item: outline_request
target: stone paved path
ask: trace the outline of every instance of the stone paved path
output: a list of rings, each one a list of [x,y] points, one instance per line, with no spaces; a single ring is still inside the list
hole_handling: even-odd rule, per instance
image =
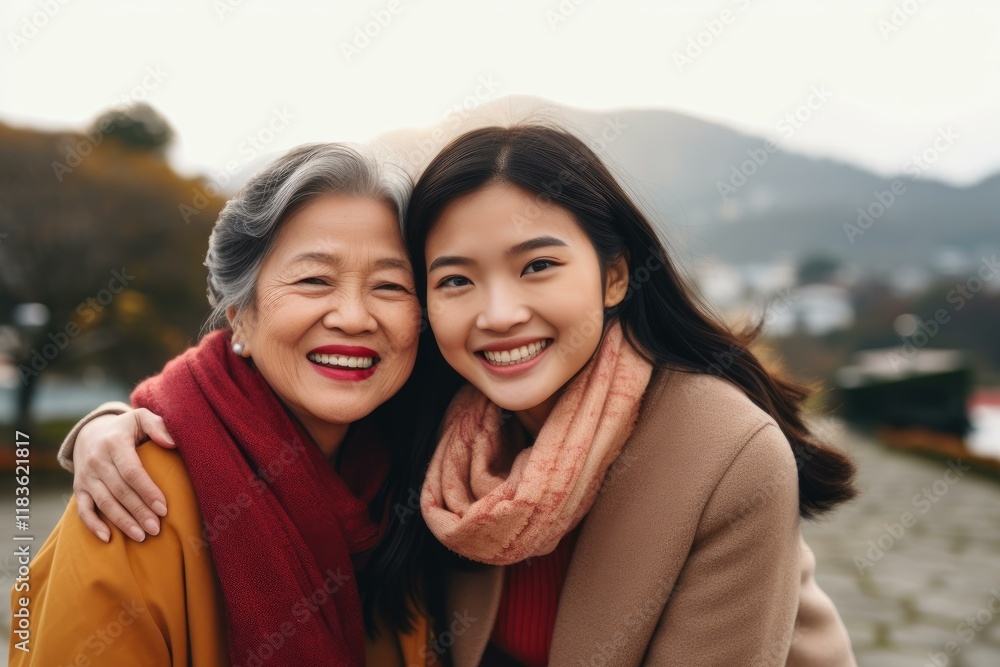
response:
[[[822,424],[821,432],[855,456],[861,467],[860,485],[864,492],[861,499],[820,523],[807,523],[804,532],[818,559],[818,581],[835,601],[848,627],[860,667],[1000,667],[1000,614],[988,609],[1000,610],[1000,482],[963,471],[957,461],[954,466],[885,449],[865,436],[840,429],[833,421]],[[50,488],[33,495],[32,525],[38,535],[46,535],[62,512],[68,488]],[[0,558],[0,664],[6,666],[11,560],[5,547]],[[11,507],[13,494],[10,478],[0,480],[3,507]],[[6,545],[12,544],[8,525],[0,531]],[[948,643],[957,654],[947,656]]]
[[[1000,667],[1000,482],[963,470],[964,463],[924,459],[884,448],[861,434],[840,431],[836,440],[859,461],[861,498],[825,521],[806,524],[804,532],[818,559],[817,579],[837,605],[849,629],[860,667],[921,667],[925,666]],[[835,421],[820,428],[837,434]]]

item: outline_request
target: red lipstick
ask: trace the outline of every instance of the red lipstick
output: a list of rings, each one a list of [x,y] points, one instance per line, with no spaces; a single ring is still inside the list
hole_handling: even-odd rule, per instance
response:
[[[315,348],[308,353],[312,355],[331,355],[353,357],[373,357],[374,361],[370,367],[362,368],[332,367],[309,360],[313,368],[320,374],[331,379],[353,381],[358,381],[366,379],[374,374],[380,361],[376,351],[366,347],[360,346],[329,345]]]

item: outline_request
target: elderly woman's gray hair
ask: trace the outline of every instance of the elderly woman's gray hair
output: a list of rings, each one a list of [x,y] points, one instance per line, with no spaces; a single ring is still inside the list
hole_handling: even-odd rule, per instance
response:
[[[350,145],[341,143],[306,144],[293,149],[253,176],[222,210],[211,234],[205,264],[208,268],[208,300],[213,309],[205,326],[206,330],[227,326],[226,311],[232,306],[240,314],[253,305],[259,271],[276,238],[284,220],[302,205],[316,197],[327,194],[337,194],[383,201],[392,207],[401,219],[413,184],[405,170],[390,158],[390,154],[373,146]]]

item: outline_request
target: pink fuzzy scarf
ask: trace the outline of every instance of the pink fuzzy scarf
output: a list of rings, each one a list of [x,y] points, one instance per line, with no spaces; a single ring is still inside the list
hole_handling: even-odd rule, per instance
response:
[[[591,507],[609,466],[616,459],[635,425],[641,400],[653,369],[624,339],[619,323],[610,325],[596,354],[570,382],[541,429],[533,445],[512,455],[514,449],[504,431],[500,408],[472,385],[465,386],[453,399],[444,418],[442,436],[430,463],[421,498],[422,515],[431,531],[449,549],[472,560],[495,565],[506,565],[552,552],[562,537],[579,523]]]

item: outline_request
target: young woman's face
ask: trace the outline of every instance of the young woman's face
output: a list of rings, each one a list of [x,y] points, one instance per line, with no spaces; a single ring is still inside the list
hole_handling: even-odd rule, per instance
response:
[[[492,185],[452,201],[435,223],[426,241],[428,315],[435,338],[446,361],[497,405],[510,411],[529,411],[551,405],[564,385],[582,368],[595,352],[603,332],[604,308],[621,302],[627,285],[627,267],[624,259],[609,268],[602,280],[600,263],[592,244],[569,211],[554,204],[542,205],[535,194],[510,185]]]
[[[269,384],[319,442],[335,439],[342,426],[366,416],[399,390],[412,371],[416,355],[421,313],[413,282],[412,270],[393,209],[381,201],[325,194],[309,202],[284,222],[274,245],[260,268],[254,308],[235,326],[234,339],[246,344],[245,355],[250,357]]]

